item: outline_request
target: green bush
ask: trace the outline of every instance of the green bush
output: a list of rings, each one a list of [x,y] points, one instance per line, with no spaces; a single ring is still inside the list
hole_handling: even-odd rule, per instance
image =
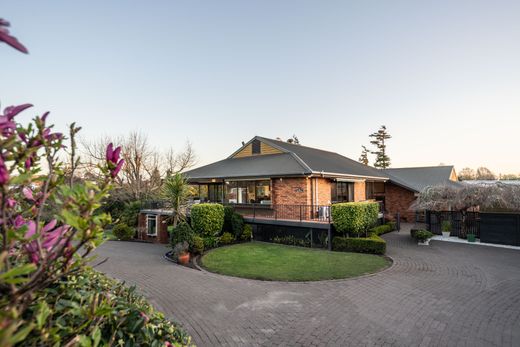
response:
[[[229,232],[225,232],[220,238],[220,243],[225,245],[233,243],[235,240],[234,236],[230,233]]]
[[[379,205],[374,202],[350,202],[348,203],[343,203],[333,204],[331,207],[331,216],[336,229],[343,234],[353,234],[358,235],[367,230],[371,227],[376,224],[379,210]]]
[[[235,238],[239,238],[242,234],[244,230],[244,220],[243,216],[237,213],[234,213],[231,220],[233,235],[234,233]]]
[[[222,230],[225,231],[233,230],[232,223],[232,218],[235,213],[234,208],[231,206],[224,206],[224,221],[223,225]]]
[[[251,241],[253,236],[253,230],[251,225],[247,224],[244,227],[244,229],[240,238],[243,241]]]
[[[218,235],[221,231],[223,226],[224,220],[224,208],[221,204],[206,203],[201,204],[192,205],[190,214],[192,226],[195,231],[206,236],[214,236]]]
[[[193,231],[189,224],[185,222],[181,222],[170,233],[170,244],[172,248],[176,246],[177,244],[181,243],[186,242],[190,245],[194,244],[193,243],[193,237],[195,236]]]
[[[204,236],[203,239],[204,249],[207,250],[218,247],[219,241],[219,237],[211,236]]]
[[[24,321],[34,323],[34,328],[23,341],[23,346],[63,346],[77,338],[76,346],[99,346],[124,344],[126,346],[165,346],[167,342],[177,345],[191,345],[189,336],[175,324],[165,319],[164,315],[153,308],[142,296],[137,294],[134,287],[126,287],[121,282],[111,279],[100,273],[88,268],[77,273],[71,275],[46,288],[35,296],[23,316]]]
[[[391,229],[392,231],[397,230],[397,223],[394,221],[390,221],[388,222],[384,225],[388,225]]]
[[[386,253],[386,243],[383,239],[376,235],[372,235],[368,238],[364,238],[334,237],[332,243],[333,251],[351,252],[364,253],[377,254],[381,255]]]
[[[379,236],[380,235],[393,231],[392,227],[390,225],[384,224],[370,229],[370,233],[374,234]]]
[[[133,238],[135,234],[135,230],[129,226],[123,223],[118,223],[120,224],[115,225],[112,231],[115,236],[120,240],[129,240]]]
[[[138,219],[139,213],[141,209],[141,202],[137,201],[126,203],[120,217],[122,223],[124,223],[132,227],[137,227],[138,225]]]
[[[424,242],[430,238],[433,237],[433,233],[429,232],[431,231],[423,230],[417,230],[414,235],[415,239],[420,242]]]
[[[190,248],[192,253],[197,254],[202,254],[204,250],[204,241],[202,237],[195,235],[192,240],[192,243]]]

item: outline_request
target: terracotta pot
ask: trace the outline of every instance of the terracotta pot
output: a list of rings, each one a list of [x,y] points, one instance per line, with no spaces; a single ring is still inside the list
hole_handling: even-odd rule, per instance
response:
[[[183,254],[178,256],[178,262],[183,265],[189,264],[188,263],[190,259],[190,255],[189,253],[185,253]]]

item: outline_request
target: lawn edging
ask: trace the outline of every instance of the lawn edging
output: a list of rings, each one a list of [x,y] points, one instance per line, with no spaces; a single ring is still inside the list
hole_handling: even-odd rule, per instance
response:
[[[194,258],[193,265],[204,274],[227,277],[231,279],[239,279],[247,281],[254,281],[291,284],[289,283],[300,284],[325,283],[330,282],[341,282],[360,279],[382,274],[394,267],[395,262],[393,258],[387,255],[365,254],[366,255],[383,258],[387,261],[387,265],[373,272],[342,278],[308,280],[283,280],[275,279],[253,278],[244,277],[212,271],[202,264],[202,258],[209,253],[218,249],[230,247],[237,245],[238,244],[232,244],[209,250],[195,259]],[[283,247],[288,247],[298,249],[305,249],[307,250],[328,252],[338,254],[343,254],[347,253],[354,254],[361,254],[355,252],[333,251],[329,251],[322,249],[303,248],[298,246],[286,245],[260,241],[254,241],[255,243],[280,246]]]

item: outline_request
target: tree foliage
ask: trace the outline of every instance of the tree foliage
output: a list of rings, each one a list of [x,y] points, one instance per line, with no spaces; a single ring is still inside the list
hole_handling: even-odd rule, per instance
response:
[[[365,165],[368,165],[369,163],[369,159],[368,157],[369,151],[367,147],[363,145],[362,148],[361,154],[359,158],[359,162],[360,162]]]
[[[374,167],[382,169],[388,168],[390,165],[390,158],[387,154],[386,149],[386,140],[390,139],[391,135],[389,134],[385,125],[382,125],[378,131],[373,133],[368,136],[374,139],[369,142],[376,147],[376,150],[371,152],[376,156],[376,158],[374,163]]]

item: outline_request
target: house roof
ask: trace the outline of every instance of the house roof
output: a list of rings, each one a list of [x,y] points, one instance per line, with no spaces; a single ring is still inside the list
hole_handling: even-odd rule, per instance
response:
[[[368,178],[386,180],[387,176],[381,171],[343,156],[337,153],[271,139],[256,136],[226,159],[185,172],[190,179],[208,179],[262,177],[295,176],[322,175],[331,177]],[[279,154],[259,155],[238,158],[234,156],[255,140],[258,140],[281,151]]]
[[[460,185],[460,183],[455,181],[450,180],[454,166],[432,166],[430,167],[420,167],[398,168],[392,168],[383,170],[385,174],[389,177],[390,181],[400,186],[416,192],[420,192],[425,188],[429,186],[442,185]]]

